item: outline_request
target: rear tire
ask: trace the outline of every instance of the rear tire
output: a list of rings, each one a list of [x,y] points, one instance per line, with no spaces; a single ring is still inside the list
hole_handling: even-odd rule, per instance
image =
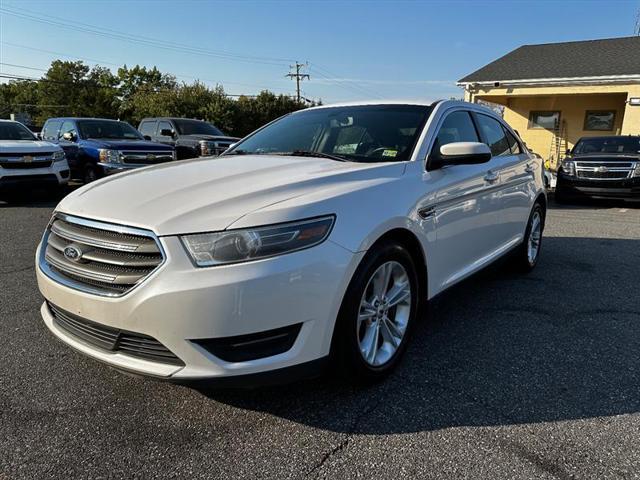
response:
[[[516,250],[514,256],[514,266],[519,272],[527,273],[534,269],[538,261],[542,245],[543,233],[546,214],[545,209],[540,202],[536,202],[530,214],[523,242]]]
[[[360,382],[369,382],[381,379],[390,374],[397,365],[407,346],[417,316],[419,301],[419,282],[414,262],[408,251],[401,245],[391,242],[385,242],[373,248],[358,267],[350,283],[342,303],[334,332],[333,345],[334,357],[341,372]]]

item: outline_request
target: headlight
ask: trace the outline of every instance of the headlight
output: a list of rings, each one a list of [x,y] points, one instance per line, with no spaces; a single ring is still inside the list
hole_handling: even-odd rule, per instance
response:
[[[570,160],[563,160],[561,164],[561,168],[562,170],[566,175],[573,176],[575,175],[575,162]]]
[[[120,153],[118,150],[104,149],[99,149],[99,156],[100,162],[107,163],[123,163],[120,157]]]
[[[181,237],[186,250],[198,267],[204,267],[248,261],[287,253],[311,247],[323,242],[328,236],[334,223],[334,215],[312,219],[264,227],[208,233],[187,235]]]
[[[637,162],[632,176],[635,177],[640,177],[640,161],[638,162]]]
[[[64,151],[57,151],[53,153],[52,158],[54,162],[59,162],[65,160],[65,155]]]
[[[216,153],[216,146],[215,142],[205,141],[207,140],[202,140],[198,143],[200,144],[201,155],[204,156],[211,155],[215,155]]]

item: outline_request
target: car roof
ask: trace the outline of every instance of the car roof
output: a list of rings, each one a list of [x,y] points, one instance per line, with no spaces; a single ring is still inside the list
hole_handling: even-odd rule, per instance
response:
[[[198,119],[181,117],[144,117],[140,122],[146,121],[167,120],[182,120],[195,121],[205,123],[210,123],[206,121]]]
[[[123,120],[120,120],[104,118],[96,117],[54,117],[47,119],[47,121],[56,120],[66,121],[69,120],[75,121],[80,120],[98,120],[105,121],[118,122],[122,122],[127,123]]]
[[[580,137],[579,142],[580,140],[589,139],[619,139],[617,138],[626,139],[624,138],[640,139],[640,135],[606,135],[602,136],[598,135],[589,135],[591,136],[586,136]]]

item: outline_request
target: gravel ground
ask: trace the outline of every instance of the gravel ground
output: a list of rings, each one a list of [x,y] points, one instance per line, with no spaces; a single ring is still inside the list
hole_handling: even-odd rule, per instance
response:
[[[541,261],[534,273],[522,277],[495,266],[457,286],[433,302],[429,315],[421,324],[400,368],[386,383],[358,389],[327,378],[267,389],[207,391],[126,376],[70,350],[49,334],[39,317],[40,296],[34,280],[34,251],[56,200],[44,197],[25,203],[0,204],[0,478],[343,478],[502,479],[525,478],[640,478],[640,280],[640,208],[621,204],[593,204],[571,207],[551,205]]]

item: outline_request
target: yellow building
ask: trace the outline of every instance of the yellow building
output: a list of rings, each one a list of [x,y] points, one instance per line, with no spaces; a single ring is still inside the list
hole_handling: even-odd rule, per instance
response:
[[[582,136],[615,135],[640,135],[640,36],[609,39],[523,46],[515,50],[459,80],[458,85],[464,88],[466,101],[498,104],[504,107],[504,119],[517,131],[530,149],[549,161],[550,167],[554,170],[558,160]]]

